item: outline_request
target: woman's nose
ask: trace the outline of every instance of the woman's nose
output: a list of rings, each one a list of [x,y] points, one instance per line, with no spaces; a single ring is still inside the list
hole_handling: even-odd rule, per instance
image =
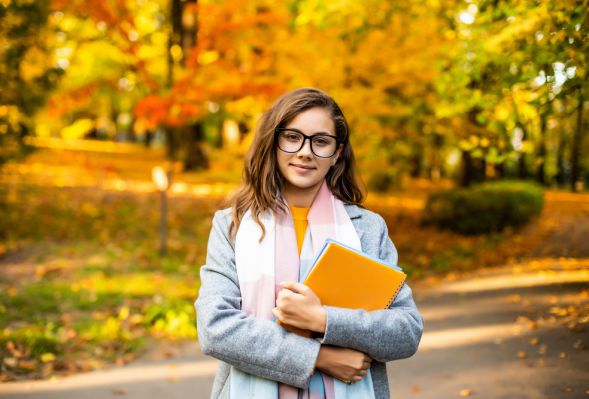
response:
[[[304,156],[311,157],[312,153],[311,146],[311,139],[305,138],[303,144],[303,145],[299,151],[297,153],[298,156]]]

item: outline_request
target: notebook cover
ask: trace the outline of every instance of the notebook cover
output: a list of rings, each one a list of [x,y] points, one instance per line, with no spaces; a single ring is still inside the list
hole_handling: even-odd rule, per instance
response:
[[[325,244],[315,260],[315,265],[303,283],[309,287],[320,297],[322,305],[354,309],[363,309],[368,311],[388,308],[393,301],[404,282],[407,276],[397,266],[389,265],[368,255],[330,239]]]

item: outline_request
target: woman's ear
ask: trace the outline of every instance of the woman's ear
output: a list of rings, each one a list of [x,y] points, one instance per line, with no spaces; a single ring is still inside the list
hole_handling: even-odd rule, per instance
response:
[[[334,166],[337,162],[338,161],[342,151],[343,146],[341,143],[332,161],[331,166]]]

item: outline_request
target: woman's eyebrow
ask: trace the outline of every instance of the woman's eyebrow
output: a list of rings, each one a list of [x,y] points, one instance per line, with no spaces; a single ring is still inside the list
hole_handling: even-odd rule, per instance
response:
[[[327,135],[331,136],[336,137],[334,133],[319,131],[320,132],[315,132],[310,135]],[[295,128],[284,128],[286,129],[293,130],[302,134],[306,134],[304,132],[299,129]]]

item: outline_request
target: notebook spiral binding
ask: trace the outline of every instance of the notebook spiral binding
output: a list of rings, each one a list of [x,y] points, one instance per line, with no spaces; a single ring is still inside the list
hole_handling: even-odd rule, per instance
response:
[[[388,309],[394,301],[401,288],[402,288],[405,283],[405,280],[403,280],[403,283],[399,285],[399,286],[395,292],[392,295],[384,309]]]

